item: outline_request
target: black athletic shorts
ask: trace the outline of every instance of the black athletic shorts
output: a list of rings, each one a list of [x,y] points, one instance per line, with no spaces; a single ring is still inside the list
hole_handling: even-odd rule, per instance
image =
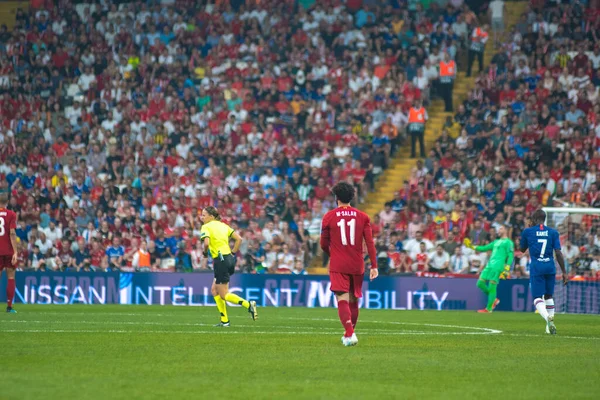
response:
[[[235,270],[235,257],[231,254],[223,256],[219,256],[214,259],[214,276],[216,280],[216,284],[225,284],[230,282],[230,276],[234,274]]]

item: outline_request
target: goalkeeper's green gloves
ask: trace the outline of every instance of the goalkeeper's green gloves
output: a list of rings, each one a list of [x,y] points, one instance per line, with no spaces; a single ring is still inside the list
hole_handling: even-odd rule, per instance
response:
[[[500,275],[500,279],[506,279],[510,278],[510,268],[512,268],[508,265],[507,264],[504,268],[504,270]]]

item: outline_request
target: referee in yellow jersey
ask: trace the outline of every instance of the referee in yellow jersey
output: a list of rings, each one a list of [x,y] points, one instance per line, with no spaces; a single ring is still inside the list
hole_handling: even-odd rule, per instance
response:
[[[220,215],[215,207],[210,206],[203,209],[201,217],[203,224],[201,231],[201,239],[204,244],[205,254],[209,252],[213,258],[214,280],[211,291],[221,316],[219,324],[215,325],[217,327],[229,327],[230,323],[227,313],[226,302],[240,305],[247,309],[253,320],[257,320],[256,301],[248,301],[234,294],[229,292],[229,286],[230,276],[235,272],[235,258],[233,254],[237,252],[241,244],[242,240],[241,236],[226,224],[220,221]],[[235,243],[233,251],[229,244],[230,237],[234,239]]]

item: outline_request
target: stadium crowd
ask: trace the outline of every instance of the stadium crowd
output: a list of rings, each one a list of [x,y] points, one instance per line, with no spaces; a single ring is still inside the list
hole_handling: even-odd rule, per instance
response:
[[[416,98],[428,101],[430,82],[438,74],[435,65],[444,50],[454,56],[475,20],[472,12],[458,0],[442,9],[435,4],[428,8],[399,1],[380,2],[366,1],[209,1],[113,2],[32,1],[30,9],[17,12],[14,31],[0,31],[1,181],[12,194],[10,207],[19,214],[20,268],[93,270],[132,269],[192,270],[210,268],[198,248],[199,210],[208,205],[216,206],[245,239],[237,267],[252,272],[302,273],[316,252],[322,214],[334,204],[328,187],[342,178],[355,184],[361,199],[372,186],[402,139],[408,109]]]
[[[387,262],[390,272],[421,271],[435,273],[475,273],[486,263],[487,253],[476,254],[461,243],[465,237],[477,244],[485,244],[495,238],[495,228],[502,223],[511,227],[511,236],[518,250],[520,234],[532,212],[543,206],[566,207],[600,207],[600,173],[600,8],[586,8],[582,1],[532,1],[517,25],[504,36],[489,66],[477,76],[476,83],[468,98],[447,121],[444,129],[427,158],[413,169],[411,178],[386,205],[376,219],[379,241],[380,264]],[[550,225],[556,224],[562,234],[563,251],[571,274],[586,277],[600,277],[600,222],[595,216],[571,214],[566,220],[548,220]],[[513,277],[527,276],[531,257],[518,251]]]
[[[334,205],[329,186],[342,178],[353,183],[362,199],[388,165],[389,158],[403,142],[409,107],[420,98],[427,104],[436,91],[437,65],[445,52],[456,59],[479,20],[461,0],[422,5],[412,1],[281,1],[269,0],[118,2],[79,3],[60,1],[32,1],[30,10],[19,11],[14,32],[0,29],[0,174],[12,194],[10,207],[19,214],[20,268],[63,270],[203,270],[211,267],[198,245],[199,211],[209,204],[221,209],[224,219],[246,238],[238,257],[238,269],[249,272],[302,273],[316,253],[322,215]],[[596,190],[600,130],[598,20],[580,2],[558,5],[535,0],[520,24],[506,38],[491,67],[479,75],[477,86],[449,121],[436,146],[374,223],[381,257],[390,272],[425,271],[474,272],[486,259],[466,252],[459,242],[468,235],[476,244],[494,238],[493,224],[511,222],[515,238],[524,223],[524,213],[546,204],[598,204]],[[574,248],[600,245],[595,228],[583,225],[569,237]],[[575,265],[585,259],[572,256],[568,263]]]

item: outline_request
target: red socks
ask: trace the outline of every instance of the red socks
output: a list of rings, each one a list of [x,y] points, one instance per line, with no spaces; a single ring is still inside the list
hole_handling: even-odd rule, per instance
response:
[[[6,291],[7,295],[7,307],[12,307],[13,299],[15,294],[16,284],[15,279],[8,279],[7,283],[7,287]]]
[[[349,337],[353,335],[354,331],[353,327],[353,323],[350,309],[349,302],[345,300],[338,301],[338,314],[341,322],[345,329],[345,337]]]
[[[349,302],[349,306],[351,314],[351,317],[353,328],[356,328],[359,312],[359,307],[358,302]]]

